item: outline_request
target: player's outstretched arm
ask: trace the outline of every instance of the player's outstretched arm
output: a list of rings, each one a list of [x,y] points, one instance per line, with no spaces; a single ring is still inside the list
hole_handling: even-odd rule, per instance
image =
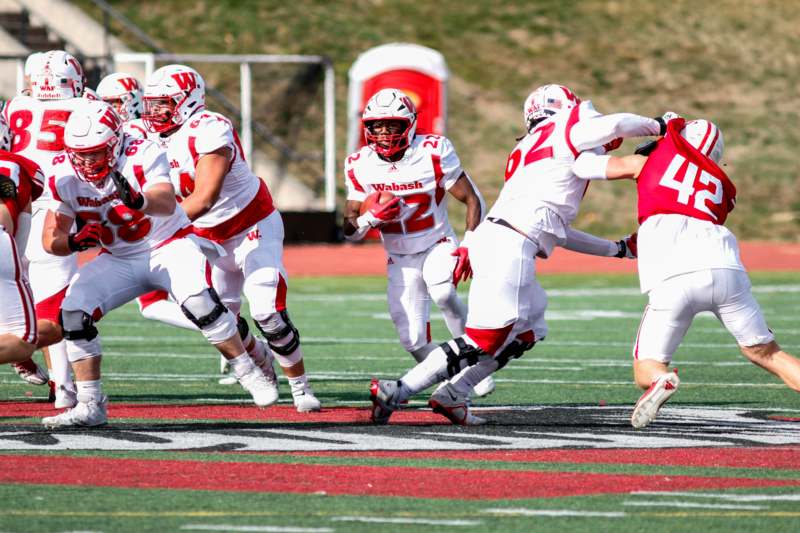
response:
[[[620,157],[605,155],[601,155],[591,152],[583,152],[576,160],[573,164],[572,170],[575,175],[580,178],[589,180],[606,179],[610,180],[621,179],[636,179],[645,163],[647,159],[645,156],[637,155],[633,155]]]
[[[576,150],[580,152],[602,146],[618,138],[622,138],[663,135],[665,128],[665,122],[662,117],[651,118],[629,113],[617,113],[608,115],[597,115],[578,122],[572,129],[570,133],[570,139]]]
[[[195,189],[181,204],[189,219],[193,221],[209,211],[218,200],[233,154],[229,147],[225,146],[214,151],[201,156],[198,161],[195,168]]]

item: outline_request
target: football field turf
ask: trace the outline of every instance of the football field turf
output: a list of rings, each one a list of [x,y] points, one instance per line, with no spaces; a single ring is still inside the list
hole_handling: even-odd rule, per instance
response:
[[[218,385],[219,359],[199,334],[144,320],[132,304],[111,313],[99,325],[104,347],[104,387],[111,400],[109,425],[101,429],[44,431],[38,419],[54,412],[43,400],[47,390],[22,383],[6,365],[0,371],[0,531],[265,531],[308,532],[388,530],[420,531],[641,530],[748,530],[795,531],[800,520],[800,396],[741,357],[732,338],[712,316],[699,315],[674,359],[683,383],[652,426],[635,432],[629,425],[630,410],[640,393],[632,384],[630,350],[644,303],[632,275],[547,275],[540,278],[549,295],[547,339],[497,374],[496,393],[476,401],[476,413],[489,419],[489,425],[476,428],[455,428],[425,408],[427,393],[417,397],[384,428],[368,424],[368,387],[371,377],[399,377],[413,362],[399,344],[387,311],[383,278],[297,278],[290,284],[289,310],[301,333],[308,371],[324,412],[306,415],[295,414],[285,379],[281,381],[281,403],[261,411],[249,404],[241,387]],[[752,275],[755,294],[781,344],[789,353],[800,354],[800,273]],[[447,339],[444,323],[434,310],[432,322],[434,340]]]

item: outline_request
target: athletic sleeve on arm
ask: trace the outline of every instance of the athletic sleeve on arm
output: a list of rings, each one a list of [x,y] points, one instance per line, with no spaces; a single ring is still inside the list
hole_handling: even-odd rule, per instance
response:
[[[357,177],[354,166],[349,162],[352,156],[345,160],[344,167],[345,181],[347,194],[346,199],[349,201],[354,201],[363,202],[367,196],[366,190]]]
[[[441,137],[442,145],[439,157],[439,162],[443,176],[442,181],[442,185],[446,190],[450,189],[464,172],[457,154],[451,141],[445,137]]]
[[[607,179],[606,170],[611,156],[607,155],[601,155],[593,151],[587,151],[580,154],[573,164],[572,171],[578,178],[589,180],[603,179]]]
[[[614,139],[621,137],[623,138],[656,135],[660,134],[660,125],[655,119],[629,113],[617,113],[609,115],[599,115],[580,120],[571,129],[570,138],[574,146],[578,151],[582,151],[603,145]]]

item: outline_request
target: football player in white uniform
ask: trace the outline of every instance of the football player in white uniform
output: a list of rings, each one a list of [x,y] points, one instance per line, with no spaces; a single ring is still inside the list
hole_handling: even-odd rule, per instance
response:
[[[245,351],[238,334],[235,317],[224,306],[206,280],[207,257],[220,253],[217,245],[194,236],[186,214],[177,206],[165,153],[153,142],[128,136],[122,132],[120,118],[108,104],[96,100],[73,112],[65,127],[65,153],[55,157],[48,182],[50,207],[43,236],[44,248],[53,254],[66,255],[98,245],[107,251],[81,267],[72,281],[62,305],[61,316],[69,357],[76,379],[78,403],[75,407],[56,416],[43,419],[45,426],[93,426],[105,423],[107,399],[102,392],[100,378],[101,348],[95,323],[100,317],[149,290],[160,289],[170,292],[189,318],[200,328],[207,340],[229,359],[239,381],[260,407],[274,403],[277,398],[263,374]],[[86,223],[80,231],[71,234],[70,228],[77,217]]]
[[[251,172],[232,123],[222,115],[206,110],[204,80],[194,69],[181,65],[168,65],[153,72],[144,85],[145,121],[150,131],[169,139],[167,151],[173,183],[177,192],[184,198],[181,205],[194,225],[196,233],[222,245],[228,254],[214,262],[211,279],[222,300],[235,314],[239,314],[242,292],[247,296],[253,321],[262,333],[288,379],[296,409],[301,412],[319,411],[320,404],[310,387],[305,371],[299,333],[290,320],[286,307],[287,275],[282,261],[283,245],[283,223],[265,183]]]
[[[677,390],[680,383],[676,371],[668,370],[672,358],[698,312],[711,310],[736,339],[742,353],[752,362],[780,378],[793,390],[800,391],[800,360],[781,349],[750,289],[750,281],[741,262],[736,238],[724,225],[728,214],[735,206],[736,188],[719,164],[723,151],[723,135],[716,125],[706,120],[687,121],[678,117],[668,122],[666,136],[640,148],[635,156],[617,157],[582,154],[573,167],[583,177],[604,176],[610,179],[636,179],[638,192],[639,248],[641,253],[638,262],[641,290],[648,295],[649,301],[642,318],[633,348],[635,382],[645,391],[635,406],[631,419],[633,427],[642,428],[654,420],[660,408]]]
[[[15,97],[4,107],[3,114],[13,134],[11,151],[30,159],[44,169],[48,167],[54,155],[62,151],[64,125],[71,112],[83,103],[84,79],[82,67],[74,57],[63,51],[57,50],[32,55],[26,63],[29,79],[29,94]],[[55,386],[56,408],[71,407],[75,402],[75,390],[70,373],[65,344],[60,341],[61,329],[58,323],[58,312],[70,279],[77,269],[76,256],[60,257],[49,254],[42,249],[40,238],[47,210],[41,198],[33,203],[31,237],[24,254],[29,263],[29,278],[35,301],[42,345],[49,346],[45,353]],[[21,367],[23,377],[31,383],[46,384],[48,379],[45,372],[36,370],[31,359],[27,370]]]
[[[429,318],[431,299],[439,306],[452,337],[463,336],[467,309],[456,293],[457,283],[469,275],[469,260],[466,246],[460,246],[447,215],[447,193],[466,205],[466,223],[465,242],[480,222],[485,209],[482,197],[464,170],[450,140],[439,135],[416,135],[417,117],[415,106],[409,97],[399,89],[387,88],[376,92],[366,104],[362,117],[366,146],[346,158],[344,164],[347,198],[344,216],[344,235],[350,241],[362,240],[371,228],[379,229],[388,258],[388,275],[387,296],[390,314],[403,346],[420,363],[437,345],[431,342]],[[489,394],[494,388],[492,377],[477,386],[477,395]],[[372,200],[386,191],[395,195],[389,203],[379,204]],[[364,201],[372,206],[360,215]]]
[[[20,250],[25,248],[30,226],[31,201],[36,199],[42,192],[43,177],[38,165],[23,157],[7,151],[11,140],[10,130],[0,115],[0,302],[0,363],[11,363],[29,360],[38,342],[35,308]]]
[[[102,100],[110,104],[123,120],[123,132],[133,137],[149,139],[157,142],[166,150],[165,140],[169,137],[162,137],[149,131],[141,117],[143,110],[143,89],[141,84],[133,75],[121,72],[115,72],[103,78],[97,86],[97,93]],[[168,294],[164,291],[154,291],[141,296],[137,299],[142,315],[146,318],[160,321],[186,329],[197,330],[196,326],[184,316],[179,305],[168,298]]]
[[[523,353],[548,333],[544,317],[547,297],[535,277],[535,257],[547,258],[556,245],[566,245],[570,237],[570,225],[577,215],[579,205],[589,182],[572,173],[572,164],[583,150],[605,151],[604,145],[618,138],[662,134],[665,121],[626,113],[602,116],[588,101],[581,102],[568,88],[558,85],[545,85],[534,91],[529,117],[529,132],[509,155],[505,175],[506,182],[495,204],[469,240],[469,253],[474,274],[470,288],[466,334],[443,344],[399,380],[372,381],[373,422],[385,424],[402,401],[434,384],[450,378],[450,383],[435,390],[429,403],[432,408],[456,424],[470,425],[486,422],[468,412],[468,392],[475,384]]]

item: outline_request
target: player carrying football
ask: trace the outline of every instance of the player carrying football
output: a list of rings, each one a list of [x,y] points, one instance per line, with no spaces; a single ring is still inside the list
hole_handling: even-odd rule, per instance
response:
[[[482,197],[462,166],[450,140],[440,135],[416,135],[417,113],[412,100],[400,90],[390,88],[379,91],[369,99],[362,116],[366,145],[346,158],[344,168],[348,193],[344,216],[344,232],[347,240],[361,240],[372,227],[379,230],[388,258],[388,276],[387,295],[390,313],[403,346],[420,363],[437,345],[431,342],[429,318],[431,299],[439,306],[451,335],[463,335],[467,309],[456,293],[456,284],[471,274],[466,244],[459,244],[447,215],[447,193],[466,205],[466,242],[485,214]],[[489,378],[475,389],[478,395],[489,394],[494,388],[494,382]],[[382,194],[392,198],[382,205],[377,201]]]

